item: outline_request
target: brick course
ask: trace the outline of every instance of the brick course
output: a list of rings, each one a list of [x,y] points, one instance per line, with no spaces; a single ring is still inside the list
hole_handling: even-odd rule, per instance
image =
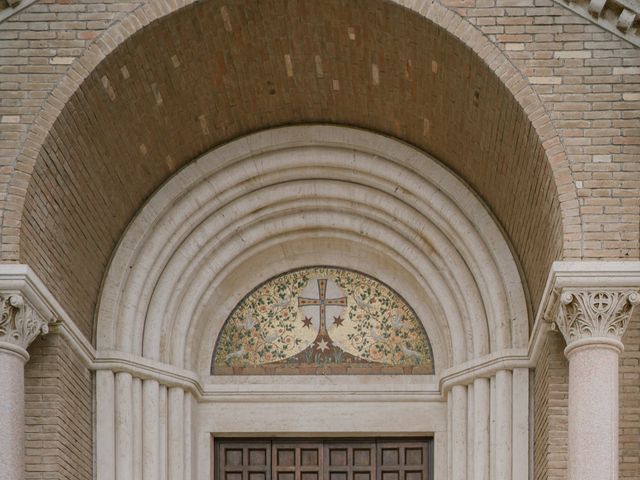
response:
[[[581,228],[565,229],[565,259],[637,259],[639,254],[640,179],[638,157],[640,146],[638,110],[640,106],[640,52],[638,48],[550,1],[477,0],[473,6],[455,9],[497,44],[533,85],[562,140],[578,194]],[[455,7],[456,1],[444,3]]]
[[[565,345],[564,340],[559,332],[550,332],[545,341],[535,373],[534,382],[534,480],[566,480],[567,476],[568,434],[567,428],[568,388],[568,364],[563,352]]]
[[[620,466],[619,479],[640,479],[640,312],[636,312],[623,338],[625,349],[620,358],[620,425],[619,434]]]
[[[30,359],[25,368],[25,471],[25,479],[68,480],[92,480],[93,462],[92,432],[93,386],[91,372],[83,366],[81,360],[70,348],[64,339],[58,335],[50,334],[44,339],[37,340],[29,349]]]

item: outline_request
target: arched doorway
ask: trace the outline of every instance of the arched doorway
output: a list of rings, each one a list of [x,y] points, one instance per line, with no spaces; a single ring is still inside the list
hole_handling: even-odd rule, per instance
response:
[[[118,358],[133,357],[172,377],[150,378],[131,369],[98,371],[98,475],[110,479],[111,472],[145,467],[168,471],[195,468],[199,479],[210,476],[210,435],[264,434],[269,435],[434,435],[437,478],[458,475],[458,469],[489,468],[489,446],[493,439],[494,468],[517,472],[523,466],[512,461],[512,450],[528,457],[528,320],[524,291],[515,262],[499,228],[472,191],[443,166],[418,150],[389,138],[357,129],[316,125],[269,130],[223,145],[185,167],[151,197],[126,231],[113,258],[104,283],[97,321],[97,348]],[[416,312],[432,345],[434,374],[361,376],[212,375],[210,371],[214,346],[225,321],[243,297],[274,275],[312,265],[337,265],[375,277],[398,292]]]
[[[106,271],[116,269],[113,252],[128,224],[149,198],[170,176],[202,153],[253,132],[283,125],[321,123],[352,125],[399,139],[431,154],[461,178],[485,205],[481,215],[503,230],[514,252],[507,255],[523,270],[514,280],[534,306],[539,302],[550,263],[562,254],[564,222],[576,213],[571,207],[560,213],[573,191],[569,176],[557,173],[563,168],[562,151],[539,100],[509,61],[478,30],[438,4],[408,10],[392,2],[336,2],[274,2],[271,8],[260,8],[265,2],[249,2],[238,8],[214,1],[143,9],[127,18],[81,60],[55,92],[22,159],[30,178],[15,177],[19,234],[7,237],[19,246],[19,259],[33,267],[80,328],[78,334],[93,339],[103,366],[112,358],[119,366],[142,336],[128,338],[114,351],[101,349],[94,313]],[[452,323],[441,330],[446,340],[437,347],[446,352],[447,366],[462,364],[484,355],[524,337],[528,328],[512,327],[498,290],[480,293],[473,277],[481,266],[463,265],[456,286],[431,293],[405,251],[390,269],[412,271],[401,280],[407,289],[412,285],[414,298],[429,291],[429,302],[441,310],[423,318],[450,316]],[[333,250],[347,252],[329,265],[350,257],[354,269],[367,272],[371,262],[380,260],[378,234],[386,243],[407,247],[424,234],[408,228],[409,239],[384,225],[397,213],[386,204],[363,232],[349,230],[359,219],[358,209],[334,226],[331,210],[308,217],[310,227],[345,231]],[[169,336],[149,327],[160,339],[148,339],[141,358],[165,361],[170,350],[170,365],[187,365],[177,332],[170,336],[177,344],[157,346]],[[191,369],[204,364],[189,357],[190,365],[168,384],[188,390],[199,382]],[[440,392],[472,378],[443,366]],[[336,204],[366,204],[369,185],[354,190],[356,198],[337,198]],[[445,240],[429,237],[415,248],[417,259]],[[442,270],[462,266],[446,257],[441,266],[425,263],[437,277]],[[245,37],[267,38],[257,56]],[[470,392],[458,387],[456,416]],[[131,379],[132,396],[141,396],[141,382]],[[282,18],[303,18],[306,23],[292,27]],[[502,398],[507,395],[510,379],[501,377]],[[306,251],[294,250],[298,266],[309,265],[301,260]],[[295,244],[297,231],[284,240],[284,245]],[[123,336],[137,327],[128,324],[117,334]],[[470,299],[459,307],[459,290]],[[521,350],[509,357],[524,362]],[[309,244],[309,248],[327,249],[327,244]],[[500,362],[496,361],[486,374],[492,376]],[[445,234],[453,251],[460,246]],[[500,465],[508,464],[505,450]],[[305,146],[304,137],[292,141]],[[459,458],[449,464],[462,465]],[[273,266],[271,274],[282,273]]]

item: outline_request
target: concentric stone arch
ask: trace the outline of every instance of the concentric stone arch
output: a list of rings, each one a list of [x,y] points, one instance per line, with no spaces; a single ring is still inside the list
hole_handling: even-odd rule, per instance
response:
[[[471,191],[451,173],[421,152],[391,139],[360,130],[326,126],[286,127],[255,134],[216,149],[182,170],[151,198],[126,232],[114,256],[104,284],[97,320],[97,349],[114,350],[145,357],[208,375],[214,340],[232,309],[255,284],[285,270],[313,264],[339,265],[366,273],[394,286],[419,315],[432,342],[436,371],[504,350],[526,348],[528,341],[528,319],[525,298],[519,273],[506,241],[486,210]],[[402,190],[396,187],[399,179],[404,179]]]

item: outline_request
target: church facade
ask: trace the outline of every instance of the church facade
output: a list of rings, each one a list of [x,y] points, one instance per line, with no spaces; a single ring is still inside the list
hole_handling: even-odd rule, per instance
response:
[[[0,162],[0,479],[193,480],[640,480],[640,258],[640,8],[634,0],[583,1],[545,0],[8,0],[0,3]]]

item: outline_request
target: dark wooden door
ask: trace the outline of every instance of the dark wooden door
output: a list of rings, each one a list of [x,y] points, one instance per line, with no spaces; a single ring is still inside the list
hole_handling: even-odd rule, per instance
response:
[[[215,480],[432,480],[431,439],[358,439],[354,440],[336,439],[310,439],[280,440],[258,439],[254,440],[216,439],[215,472]]]

